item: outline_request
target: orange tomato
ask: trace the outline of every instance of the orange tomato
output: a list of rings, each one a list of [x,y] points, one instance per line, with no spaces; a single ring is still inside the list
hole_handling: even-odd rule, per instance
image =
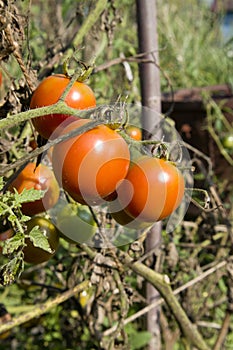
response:
[[[130,161],[130,154],[128,146],[124,139],[115,131],[104,125],[100,125],[94,128],[68,140],[60,143],[54,146],[52,159],[53,169],[58,181],[70,195],[74,199],[82,204],[96,205],[102,202],[104,198],[114,192],[119,181],[123,179],[127,173]],[[64,134],[81,126],[91,121],[86,119],[84,120],[79,120],[70,124],[60,134]]]
[[[28,163],[24,169],[19,174],[15,180],[11,184],[10,188],[12,191],[14,187],[20,194],[24,189],[29,189],[33,188],[39,190],[44,190],[46,191],[43,198],[35,201],[22,204],[22,212],[27,215],[31,216],[45,211],[49,209],[55,205],[58,200],[60,192],[59,186],[55,178],[53,171],[47,166],[43,164],[39,164],[38,168],[35,163]]]
[[[70,81],[70,78],[62,74],[56,74],[50,76],[46,78],[41,82],[33,93],[30,104],[31,109],[55,104],[59,99]],[[65,99],[66,104],[70,107],[81,110],[96,106],[96,100],[93,92],[91,88],[87,85],[85,83],[76,81],[73,85]],[[35,128],[42,137],[48,139],[51,135],[58,127],[65,120],[69,118],[69,121],[76,120],[78,117],[72,117],[68,115],[60,114],[52,114],[39,117],[32,120],[33,124]]]
[[[141,141],[142,139],[142,133],[141,129],[135,126],[131,125],[130,125],[126,127],[126,133],[133,139],[137,141]]]
[[[181,173],[177,167],[170,162],[161,159],[145,156],[132,163],[125,180],[118,188],[118,200],[127,214],[142,221],[149,222],[153,222],[161,220],[170,215],[180,204],[184,195],[185,182]]]

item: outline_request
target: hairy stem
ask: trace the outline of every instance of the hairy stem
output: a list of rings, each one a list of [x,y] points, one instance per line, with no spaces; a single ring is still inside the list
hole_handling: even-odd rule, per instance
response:
[[[200,334],[195,326],[190,321],[182,307],[179,303],[171,288],[169,283],[166,278],[166,276],[160,274],[149,268],[145,265],[137,261],[135,263],[127,254],[123,253],[122,256],[122,262],[131,268],[136,273],[144,278],[150,283],[158,290],[173,314],[177,321],[183,333],[189,342],[196,346],[200,350],[207,350],[209,349],[207,345]]]
[[[136,273],[144,278],[148,282],[152,284],[159,292],[174,316],[178,323],[184,335],[187,339],[187,341],[195,346],[200,350],[209,350],[209,348],[203,339],[201,335],[195,326],[191,322],[180,304],[177,298],[174,294],[170,286],[167,276],[158,273],[148,267],[144,264],[138,261],[134,261],[127,253],[120,251],[120,261],[123,266],[127,266]],[[79,246],[93,259],[96,253],[89,247],[84,244]]]

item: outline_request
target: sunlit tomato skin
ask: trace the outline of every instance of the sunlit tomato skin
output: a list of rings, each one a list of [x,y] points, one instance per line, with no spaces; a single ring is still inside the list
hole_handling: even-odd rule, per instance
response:
[[[61,96],[71,79],[61,74],[55,74],[57,75],[52,75],[46,78],[41,82],[33,93],[30,104],[30,109],[51,105],[57,102]],[[84,83],[76,81],[70,90],[65,100],[66,103],[69,107],[81,110],[97,106],[96,105],[96,101],[94,93],[90,87]],[[32,120],[33,124],[35,128],[42,137],[48,139],[50,136],[63,121],[69,117],[69,121],[76,120],[78,117],[71,117],[67,115],[61,114],[52,114],[39,117]]]
[[[133,139],[137,141],[141,141],[142,139],[142,133],[141,129],[135,126],[131,125],[130,125],[126,127],[126,133]]]
[[[126,213],[139,220],[147,222],[155,222],[163,219],[171,214],[180,204],[183,198],[184,194],[185,181],[179,169],[170,162],[152,157],[145,156],[133,163],[130,168],[126,178],[118,188],[118,199]]]
[[[82,308],[82,309],[86,309],[87,305],[93,300],[94,296],[94,289],[91,287],[79,293],[78,298],[79,303]]]
[[[39,213],[43,212],[53,207],[57,202],[59,197],[60,189],[53,172],[49,167],[43,164],[39,164],[36,168],[36,163],[28,163],[22,171],[12,183],[10,187],[12,191],[14,187],[20,193],[25,189],[29,189],[34,188],[34,189],[46,191],[42,199],[22,204],[22,212],[26,215],[32,216]]]
[[[27,233],[30,233],[33,227],[38,226],[39,228],[48,239],[48,241],[53,252],[50,253],[40,248],[34,246],[30,239],[28,238],[25,239],[26,246],[23,249],[24,257],[24,261],[31,264],[39,264],[49,260],[53,257],[57,250],[59,245],[59,234],[57,229],[53,223],[49,220],[43,217],[34,217],[27,222]]]
[[[115,131],[104,125],[100,125],[94,128],[68,140],[55,145],[53,151],[52,162],[55,175],[58,181],[74,200],[82,204],[95,205],[102,203],[103,199],[115,190],[118,182],[126,176],[129,167],[130,159],[130,154],[128,146],[124,139]],[[81,126],[91,121],[90,120],[79,120],[68,125],[61,133],[64,134]]]

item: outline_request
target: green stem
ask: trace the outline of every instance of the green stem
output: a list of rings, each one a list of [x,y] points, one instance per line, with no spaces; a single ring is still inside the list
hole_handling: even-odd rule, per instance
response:
[[[47,151],[50,148],[56,144],[78,135],[95,127],[101,124],[106,124],[104,113],[102,117],[97,115],[101,112],[101,109],[91,108],[87,110],[79,110],[68,107],[64,101],[59,100],[58,102],[50,106],[43,107],[34,109],[19,113],[0,120],[0,130],[6,128],[6,129],[21,123],[21,122],[45,115],[60,113],[61,114],[76,116],[80,118],[89,118],[91,114],[97,113],[96,119],[90,119],[90,123],[87,124],[66,134],[56,138],[55,140],[49,140],[45,145],[41,147],[36,149],[13,163],[5,165],[0,166],[0,176],[4,175],[10,171],[22,165],[26,162],[36,158],[40,154]],[[135,141],[123,131],[118,131],[121,136],[125,139],[128,144],[131,144],[140,149],[142,145],[149,144],[153,144],[155,145],[162,142],[148,140],[142,141]],[[65,91],[68,92],[73,81],[72,79],[68,87]],[[64,94],[61,98],[65,98]]]
[[[88,116],[94,109],[95,108],[91,108],[87,110],[78,110],[74,108],[68,107],[65,102],[61,101],[58,101],[58,102],[50,106],[42,107],[34,109],[19,113],[16,115],[12,115],[3,119],[0,120],[0,130],[2,129],[11,127],[21,123],[22,122],[41,116],[46,115],[60,113],[58,114],[63,114],[77,116],[81,118],[84,118]]]
[[[158,273],[148,267],[142,263],[138,261],[135,262],[127,253],[120,251],[120,260],[123,266],[127,266],[133,271],[137,274],[141,276],[150,283],[159,291],[161,295],[164,299],[178,323],[182,331],[188,342],[192,343],[197,349],[202,350],[209,350],[209,348],[198,331],[196,327],[192,324],[173,292],[168,281],[167,280],[167,276]],[[94,258],[96,254],[91,248],[84,244],[79,246],[92,258]]]
[[[233,166],[233,160],[229,154],[227,152],[223,146],[218,136],[215,132],[213,127],[211,126],[213,125],[208,125],[208,132],[209,132],[211,136],[214,140],[218,147],[222,155],[231,166]]]
[[[101,14],[105,9],[107,6],[108,0],[98,0],[96,5],[95,9],[92,10],[87,17],[79,30],[75,38],[74,39],[73,43],[75,47],[79,46],[82,42],[84,38],[88,33],[92,27],[96,22]]]
[[[69,82],[64,91],[59,99],[60,102],[65,102],[65,100],[69,92],[74,84],[77,80],[80,81],[80,72],[78,69],[72,76],[72,77]]]
[[[1,334],[32,319],[40,316],[46,313],[52,309],[53,308],[64,302],[78,293],[79,293],[88,288],[89,282],[90,281],[85,281],[77,285],[73,288],[59,295],[53,299],[46,302],[37,306],[35,306],[33,310],[25,313],[0,326],[0,334]]]
[[[142,145],[143,146],[154,145],[154,146],[159,145],[164,145],[162,146],[166,147],[165,143],[161,142],[162,141],[150,140],[135,140],[128,135],[123,128],[123,130],[119,129],[120,130],[116,129],[119,134],[124,138],[127,143],[132,145],[138,149],[140,150]]]
[[[215,142],[220,152],[227,162],[232,166],[233,166],[233,160],[231,157],[224,148],[218,135],[215,131],[213,124],[216,119],[221,120],[227,129],[231,130],[232,128],[230,124],[225,117],[221,109],[216,103],[213,99],[207,96],[204,96],[204,101],[206,106],[207,116],[207,129],[211,136]]]
[[[158,290],[166,302],[172,313],[175,318],[180,326],[181,329],[187,340],[195,346],[200,350],[210,350],[195,326],[190,321],[182,307],[173,293],[169,283],[166,279],[166,276],[160,274],[151,269],[138,261],[134,262],[127,254],[123,253],[122,256],[124,264],[128,266],[135,272],[147,280],[150,283]]]
[[[60,136],[53,140],[49,140],[45,145],[39,148],[34,150],[28,154],[23,156],[22,158],[10,164],[6,164],[5,166],[0,167],[0,176],[2,176],[14,169],[21,166],[32,159],[36,158],[39,154],[41,154],[49,149],[53,146],[59,143],[67,140],[71,138],[89,130],[103,123],[103,121],[99,120],[90,120],[90,123],[84,125],[78,128],[73,130],[66,134]]]
[[[18,229],[20,233],[24,234],[24,229],[17,217],[13,211],[11,207],[10,207],[2,201],[1,200],[1,205],[5,210],[8,214],[15,217],[15,222]],[[5,213],[2,213],[2,217],[4,214]]]

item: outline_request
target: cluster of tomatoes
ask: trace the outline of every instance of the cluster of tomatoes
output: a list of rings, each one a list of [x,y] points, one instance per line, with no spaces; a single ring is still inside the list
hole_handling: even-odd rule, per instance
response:
[[[184,195],[185,182],[181,172],[174,164],[162,158],[158,158],[152,155],[143,155],[135,159],[132,155],[131,149],[123,133],[140,142],[142,136],[140,128],[131,125],[127,126],[120,132],[109,124],[101,124],[93,128],[89,127],[91,120],[62,114],[52,114],[34,118],[33,124],[37,132],[45,139],[49,139],[67,134],[81,127],[86,127],[86,131],[56,144],[53,148],[51,155],[51,168],[41,163],[37,168],[35,163],[29,163],[11,184],[11,189],[15,188],[20,192],[25,188],[32,188],[45,190],[44,197],[40,200],[23,204],[22,209],[23,213],[34,217],[28,222],[28,231],[34,225],[38,225],[49,237],[53,251],[57,249],[59,237],[58,231],[54,225],[45,218],[36,215],[53,207],[58,202],[60,187],[67,193],[73,202],[77,203],[77,211],[66,212],[63,218],[69,221],[69,215],[78,218],[74,225],[78,234],[79,226],[83,229],[79,215],[83,206],[107,205],[110,215],[118,224],[136,229],[150,226],[155,222],[163,219],[171,214],[180,204]],[[53,75],[44,79],[33,93],[30,106],[32,109],[51,105],[57,102],[70,81],[66,75]],[[93,108],[97,105],[93,91],[85,83],[76,81],[64,99],[68,106],[79,110]],[[48,259],[52,254],[37,248],[28,240],[24,250],[25,261],[37,263]],[[31,254],[26,254],[29,249]],[[91,222],[89,217],[87,223]],[[33,254],[34,258],[30,259]]]
[[[57,229],[50,220],[42,216],[37,215],[52,207],[56,204],[59,198],[60,189],[53,172],[47,165],[41,164],[37,167],[35,162],[29,162],[11,183],[9,189],[13,192],[15,188],[20,193],[25,189],[33,189],[45,191],[43,198],[32,202],[23,203],[21,209],[23,214],[31,217],[31,219],[26,222],[27,228],[26,236],[28,236],[33,227],[38,226],[39,228],[47,238],[51,248],[51,252],[48,252],[40,248],[34,246],[29,237],[25,239],[25,245],[23,249],[24,257],[24,261],[30,263],[38,264],[48,260],[55,254],[59,244],[59,233]],[[14,235],[14,231],[8,221],[4,220],[0,226],[0,241],[4,241],[10,238]],[[1,246],[0,251],[2,251]]]

